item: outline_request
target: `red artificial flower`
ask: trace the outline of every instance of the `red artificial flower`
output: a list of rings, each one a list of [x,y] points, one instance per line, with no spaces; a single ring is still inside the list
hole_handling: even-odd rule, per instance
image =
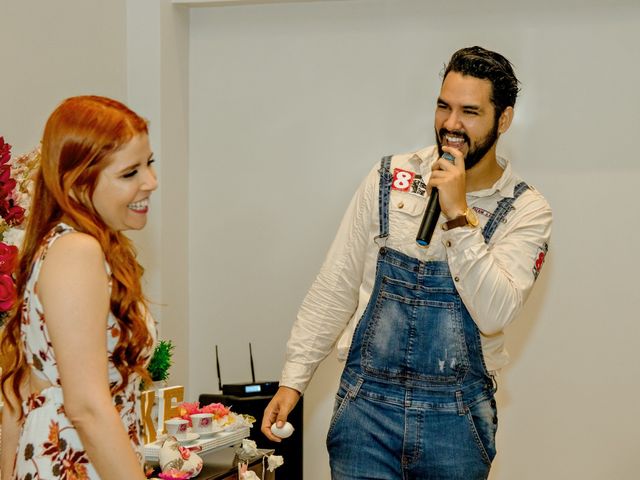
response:
[[[179,406],[179,417],[185,420],[189,420],[189,426],[192,426],[192,424],[190,416],[196,413],[200,413],[199,408],[199,402],[182,402]]]
[[[14,190],[17,184],[16,180],[9,177],[4,181],[0,176],[0,198],[4,199],[8,197]]]
[[[9,165],[0,165],[0,199],[4,200],[13,190],[15,188],[16,182],[11,177],[11,169]]]
[[[5,164],[10,160],[11,156],[11,145],[5,142],[3,137],[0,137],[0,165],[4,165]]]
[[[220,403],[213,403],[200,408],[200,413],[209,413],[213,414],[215,419],[219,419],[226,416],[230,413],[230,408],[226,407]]]
[[[0,273],[10,275],[14,272],[17,265],[18,259],[18,248],[13,245],[8,245],[3,242],[0,242]]]
[[[15,303],[17,296],[16,288],[13,279],[10,275],[4,274],[0,274],[0,311],[3,312],[9,311]]]
[[[179,415],[181,418],[190,421],[189,425],[192,426],[191,419],[191,415],[199,413],[211,413],[214,417],[217,420],[224,417],[229,414],[231,410],[220,403],[214,403],[201,407],[200,406],[199,402],[182,402],[179,406]]]
[[[8,225],[15,226],[19,225],[23,222],[25,213],[25,209],[22,207],[13,203],[13,200],[8,200],[4,205],[0,206],[0,212]]]
[[[0,164],[0,182],[6,182],[10,177],[11,170],[11,166],[7,164]]]

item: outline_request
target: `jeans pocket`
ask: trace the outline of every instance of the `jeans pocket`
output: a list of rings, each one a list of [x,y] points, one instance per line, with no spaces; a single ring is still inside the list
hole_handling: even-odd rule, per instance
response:
[[[332,417],[330,423],[329,429],[327,435],[327,442],[330,437],[335,427],[341,416],[345,410],[350,398],[347,392],[339,392],[336,396],[334,404]]]
[[[481,400],[468,408],[467,417],[472,434],[483,458],[486,463],[490,466],[496,454],[495,436],[497,431],[497,411],[494,398]]]
[[[338,410],[340,406],[344,400],[344,395],[336,394],[335,396],[333,409],[331,419],[331,424],[333,422],[333,418],[335,417]]]

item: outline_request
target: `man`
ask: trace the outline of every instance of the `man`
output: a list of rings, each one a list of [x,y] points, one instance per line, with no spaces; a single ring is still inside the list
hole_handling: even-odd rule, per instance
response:
[[[270,425],[284,422],[317,368],[338,339],[339,357],[347,357],[327,438],[333,479],[486,479],[495,453],[497,418],[494,375],[508,361],[502,331],[516,317],[533,287],[547,252],[552,216],[546,200],[514,174],[508,160],[496,156],[497,140],[510,128],[519,85],[509,61],[499,54],[476,46],[456,51],[446,67],[434,117],[437,145],[409,154],[386,157],[371,172],[354,196],[319,274],[303,302],[290,336],[280,389],[266,408],[261,430],[271,439]],[[437,187],[442,214],[428,249],[421,248],[415,241],[430,191]],[[446,151],[454,157],[453,163],[441,157]]]

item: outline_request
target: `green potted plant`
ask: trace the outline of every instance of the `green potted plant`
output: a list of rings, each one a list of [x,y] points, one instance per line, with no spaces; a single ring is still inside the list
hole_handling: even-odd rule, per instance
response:
[[[171,340],[161,340],[156,346],[147,368],[148,373],[156,386],[160,386],[165,385],[169,375],[169,370],[172,365],[172,361],[173,351],[175,347]]]

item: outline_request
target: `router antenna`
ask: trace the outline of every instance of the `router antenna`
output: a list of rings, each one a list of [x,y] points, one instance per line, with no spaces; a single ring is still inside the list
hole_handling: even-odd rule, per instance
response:
[[[252,378],[252,383],[256,383],[255,377],[254,366],[253,358],[252,353],[252,349],[251,342],[249,342],[250,358],[250,362]]]
[[[216,366],[218,382],[218,386],[220,391],[222,391],[222,385],[220,372],[220,368],[218,354],[218,345],[215,345],[216,361]]]

